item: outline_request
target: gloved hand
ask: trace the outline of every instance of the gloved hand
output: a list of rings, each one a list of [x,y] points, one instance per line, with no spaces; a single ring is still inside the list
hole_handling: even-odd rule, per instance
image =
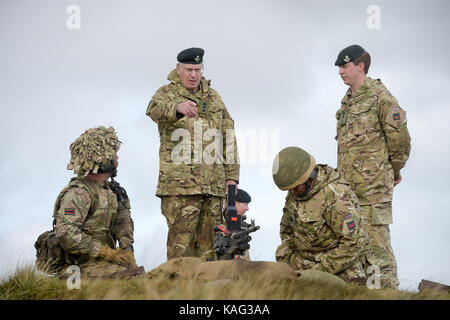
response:
[[[118,251],[114,249],[112,249],[107,246],[102,245],[99,253],[98,258],[102,258],[107,261],[110,262],[117,262],[117,259]]]
[[[107,246],[102,245],[98,256],[100,258],[102,258],[109,262],[117,263],[126,267],[137,267],[134,257],[134,256],[133,252],[126,250],[116,249],[112,249]]]
[[[118,249],[120,253],[120,258],[121,262],[127,265],[127,267],[132,268],[136,268],[138,267],[135,260],[134,253],[130,250],[124,250]]]

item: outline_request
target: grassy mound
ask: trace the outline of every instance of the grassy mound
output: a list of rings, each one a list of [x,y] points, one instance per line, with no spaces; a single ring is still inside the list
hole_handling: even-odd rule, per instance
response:
[[[12,275],[0,282],[0,299],[37,299],[41,300],[66,299],[166,299],[207,300],[211,299],[220,300],[245,300],[249,299],[262,300],[333,299],[399,299],[403,300],[420,299],[450,299],[450,294],[441,292],[429,291],[419,293],[397,290],[370,290],[363,286],[352,284],[343,286],[337,284],[307,280],[277,279],[262,278],[258,275],[232,280],[219,280],[207,281],[197,278],[189,279],[177,277],[169,278],[155,278],[144,276],[118,280],[106,279],[81,279],[81,288],[69,290],[66,281],[40,274],[32,266],[26,266],[19,269]]]

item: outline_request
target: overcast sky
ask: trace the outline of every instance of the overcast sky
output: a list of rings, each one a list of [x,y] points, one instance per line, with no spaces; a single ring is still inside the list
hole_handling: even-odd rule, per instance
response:
[[[450,3],[446,1],[220,1],[64,1],[39,1],[1,0],[0,5],[0,201],[2,205],[0,231],[0,276],[8,275],[20,263],[34,263],[34,242],[39,234],[51,228],[53,204],[58,194],[73,175],[67,169],[70,143],[87,129],[99,125],[114,126],[122,142],[118,180],[130,196],[135,227],[135,250],[137,262],[149,271],[166,261],[166,222],[160,211],[160,199],[155,196],[159,164],[159,139],[156,124],[144,114],[149,101],[157,89],[168,82],[165,78],[175,66],[177,53],[186,48],[196,46],[204,48],[205,76],[222,97],[235,122],[241,163],[240,186],[253,196],[248,217],[256,220],[262,229],[253,235],[251,254],[253,260],[275,261],[275,248],[280,244],[279,227],[285,195],[274,186],[270,171],[273,159],[280,148],[298,145],[313,154],[318,162],[336,167],[335,114],[347,89],[340,78],[334,63],[340,50],[351,44],[359,44],[371,54],[372,60],[369,76],[381,79],[406,111],[412,146],[410,158],[402,172],[403,182],[394,191],[393,212],[394,222],[391,226],[392,245],[397,259],[401,289],[416,290],[421,278],[450,284],[450,211],[448,201],[450,196],[449,139],[450,130],[448,40]]]

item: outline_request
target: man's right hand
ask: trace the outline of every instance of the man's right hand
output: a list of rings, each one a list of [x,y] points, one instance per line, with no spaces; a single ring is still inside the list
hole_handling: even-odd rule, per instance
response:
[[[196,107],[198,105],[194,102],[190,100],[187,100],[177,105],[177,112],[183,114],[189,118],[192,118],[198,115],[198,111]]]

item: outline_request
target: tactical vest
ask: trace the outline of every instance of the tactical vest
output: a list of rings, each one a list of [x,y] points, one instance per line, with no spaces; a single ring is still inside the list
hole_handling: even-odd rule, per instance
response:
[[[81,228],[83,232],[89,235],[94,239],[111,248],[115,248],[115,239],[110,231],[116,219],[118,207],[116,195],[109,189],[103,188],[87,178],[82,178],[76,177],[71,179],[70,183],[60,192],[55,202],[53,214],[53,229],[45,232],[40,235],[35,243],[36,255],[36,260],[35,264],[37,269],[45,273],[58,273],[65,265],[78,264],[87,258],[68,254],[59,244],[55,233],[56,217],[62,199],[67,192],[72,188],[77,187],[82,188],[88,192],[90,196],[91,202],[88,214]]]
[[[53,217],[55,218],[57,213],[60,208],[60,203],[65,194],[72,188],[77,187],[82,188],[89,192],[91,203],[88,214],[81,228],[84,233],[99,241],[103,244],[115,249],[115,240],[112,235],[111,229],[114,224],[117,217],[118,207],[117,197],[109,187],[105,188],[98,185],[93,181],[91,181],[87,178],[82,178],[76,177],[71,179],[70,183],[60,192],[55,203]]]

